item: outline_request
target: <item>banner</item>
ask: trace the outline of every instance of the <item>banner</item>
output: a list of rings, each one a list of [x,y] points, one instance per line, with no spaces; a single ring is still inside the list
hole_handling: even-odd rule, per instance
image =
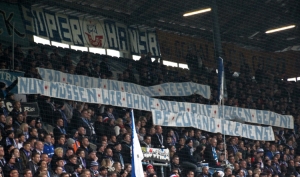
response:
[[[17,78],[18,77],[23,77],[24,75],[24,73],[22,72],[17,72],[6,70],[0,70],[0,82],[1,82],[5,83],[7,87],[11,85]],[[16,94],[18,90],[16,85],[12,90],[9,91]]]
[[[18,5],[9,3],[1,2],[0,3],[0,36],[2,43],[3,41],[8,42],[10,46],[12,44],[13,36],[14,34],[14,41],[15,43],[23,46],[27,46],[29,45],[29,41],[28,40],[24,40],[26,36],[26,32],[25,31],[21,14],[19,10]]]
[[[238,119],[241,121],[274,126],[292,129],[294,128],[293,116],[281,115],[273,112],[235,107],[224,106],[225,117],[222,114],[222,107],[215,105],[208,105],[182,102],[168,101],[152,98],[148,96],[119,91],[96,88],[85,88],[58,82],[49,82],[32,78],[26,78],[18,77],[18,94],[39,94],[51,97],[83,102],[99,104],[99,103],[103,104],[149,111],[153,110],[159,110],[176,113],[185,112],[195,113],[213,118],[217,118],[221,117],[229,120]]]
[[[38,103],[36,102],[21,102],[21,112],[26,112],[27,110],[27,116],[38,117],[40,116],[40,111],[38,105]],[[8,101],[5,100],[4,102],[4,106],[6,107],[9,112],[11,112],[13,109],[13,104],[15,103]]]
[[[236,71],[240,71],[248,67],[254,75],[260,64],[263,66],[264,70],[275,71],[280,74],[284,74],[287,78],[292,77],[298,77],[300,73],[298,68],[300,67],[298,60],[300,53],[295,51],[279,52],[272,52],[256,51],[243,48],[231,43],[227,43],[223,42],[222,45],[223,54],[224,54],[223,58],[226,66],[226,62],[231,62],[232,64],[231,70]],[[216,59],[214,55],[214,47],[213,42],[207,41],[203,39],[195,37],[191,37],[182,35],[175,34],[157,30],[156,34],[159,42],[161,54],[165,60],[182,63],[186,63],[186,57],[189,51],[194,50],[199,58],[201,58],[202,63],[205,67],[217,69],[218,68]]]
[[[188,96],[194,94],[198,94],[203,96],[204,98],[209,99],[211,94],[209,86],[190,82],[176,83],[166,83],[158,85],[146,87],[131,83],[124,82],[106,79],[102,79],[84,76],[82,75],[77,75],[69,74],[54,70],[41,68],[37,68],[40,75],[43,80],[51,82],[59,82],[78,86],[88,88],[101,88],[103,89],[119,91],[148,96],[152,97],[161,96]]]
[[[71,45],[80,46],[106,48],[126,52],[130,52],[134,55],[147,54],[145,53],[151,52],[153,56],[159,56],[160,54],[159,48],[155,32],[151,32],[128,27],[124,24],[109,20],[102,20],[92,19],[84,17],[70,16],[53,12],[36,7],[28,7],[22,5],[21,7],[25,25],[26,33],[54,41]]]
[[[243,137],[249,139],[267,141],[275,141],[273,130],[271,126],[266,127],[260,126],[250,125],[244,124],[237,122],[225,120],[223,119],[211,118],[203,115],[190,113],[188,112],[173,113],[165,111],[156,110],[152,110],[153,125],[158,125],[176,127],[193,127],[202,130],[214,133],[221,133],[226,135]]]
[[[170,162],[170,156],[169,149],[152,148],[142,147],[142,151],[144,156],[144,160],[151,160],[161,162],[167,163],[165,162]]]

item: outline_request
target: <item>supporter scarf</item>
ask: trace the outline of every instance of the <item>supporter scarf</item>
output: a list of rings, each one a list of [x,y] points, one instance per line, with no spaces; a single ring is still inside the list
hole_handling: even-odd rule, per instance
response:
[[[218,162],[218,159],[215,147],[212,147],[212,151],[213,155],[215,161]]]

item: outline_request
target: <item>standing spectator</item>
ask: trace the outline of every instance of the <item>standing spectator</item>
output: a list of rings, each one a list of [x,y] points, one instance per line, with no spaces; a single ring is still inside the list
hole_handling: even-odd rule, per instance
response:
[[[197,170],[195,169],[197,168],[196,163],[197,163],[194,157],[193,156],[193,143],[192,139],[187,139],[185,143],[185,145],[178,153],[181,162],[181,166],[185,169]]]
[[[131,163],[130,148],[131,138],[130,134],[127,133],[123,135],[123,140],[121,144],[122,144],[122,148],[121,153],[123,157],[124,163]]]

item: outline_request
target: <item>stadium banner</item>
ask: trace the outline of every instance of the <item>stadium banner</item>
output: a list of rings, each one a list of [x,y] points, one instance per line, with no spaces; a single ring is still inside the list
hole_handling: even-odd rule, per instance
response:
[[[40,116],[40,111],[38,105],[38,103],[36,102],[21,102],[21,112],[27,112],[27,116],[38,117]],[[8,111],[12,111],[13,110],[13,106],[14,102],[9,101],[5,100],[4,102],[4,106],[6,107]]]
[[[176,127],[191,127],[210,132],[215,133],[221,133],[226,135],[242,137],[255,140],[270,141],[275,141],[273,130],[271,126],[266,127],[253,125],[244,124],[239,122],[230,121],[222,119],[212,118],[203,115],[190,113],[188,112],[173,113],[165,111],[156,110],[152,110],[153,125],[158,125]]]
[[[24,76],[24,72],[20,72],[7,70],[0,70],[0,82],[1,82],[5,83],[7,87],[11,85],[17,78],[18,77],[22,77]],[[18,90],[16,85],[12,90],[9,91],[12,93],[17,93]]]
[[[144,156],[144,160],[151,160],[161,162],[170,162],[170,154],[169,149],[153,148],[142,147],[142,151]]]
[[[23,23],[22,17],[18,7],[18,5],[10,3],[0,2],[0,17],[1,15],[0,22],[0,37],[2,42],[4,41],[10,44],[11,45],[13,38],[13,34],[14,36],[14,42],[23,46],[27,46],[29,45],[29,41],[28,40],[24,40],[26,36],[25,29]]]
[[[232,63],[231,70],[235,71],[248,70],[248,68],[253,75],[258,68],[258,65],[262,65],[265,70],[269,70],[273,71],[275,69],[279,73],[283,73],[287,77],[296,77],[300,74],[297,74],[299,69],[300,65],[297,59],[299,58],[299,52],[294,51],[280,52],[269,52],[252,50],[241,47],[235,44],[223,42],[222,47],[224,57],[224,64],[231,62]],[[165,60],[167,60],[182,63],[186,63],[186,57],[190,50],[195,50],[199,59],[201,57],[202,65],[209,68],[218,68],[217,63],[218,63],[214,55],[214,43],[201,38],[185,36],[167,32],[159,30],[156,31],[158,41],[160,46],[160,51]]]
[[[209,99],[211,94],[209,86],[190,82],[176,83],[166,83],[158,85],[146,87],[131,83],[125,82],[106,79],[102,79],[96,78],[80,75],[76,75],[65,73],[59,71],[48,69],[41,68],[37,68],[40,75],[43,80],[51,82],[58,82],[89,88],[101,88],[103,89],[119,91],[148,96],[152,97],[161,96],[188,96],[194,94],[198,94],[203,96],[204,98]]]
[[[124,24],[109,20],[101,20],[84,17],[80,17],[62,14],[49,11],[46,9],[35,7],[30,7],[21,5],[21,8],[25,25],[26,32],[29,34],[38,36],[49,40],[76,46],[96,47],[116,50],[124,52],[130,52],[135,55],[139,55],[143,53],[151,52],[153,56],[159,56],[160,54],[159,48],[156,36],[156,32],[152,32],[128,27]]]
[[[155,110],[159,110],[176,113],[185,112],[195,113],[209,117],[216,118],[222,117],[220,118],[231,120],[237,120],[252,123],[267,125],[292,129],[294,128],[293,116],[282,115],[268,111],[266,111],[225,106],[224,108],[225,116],[222,115],[222,107],[217,105],[209,105],[161,100],[161,99],[152,98],[148,96],[119,91],[96,88],[86,88],[68,84],[56,82],[50,82],[32,78],[28,78],[18,77],[18,94],[39,94],[51,97],[82,102],[110,105],[148,111]]]

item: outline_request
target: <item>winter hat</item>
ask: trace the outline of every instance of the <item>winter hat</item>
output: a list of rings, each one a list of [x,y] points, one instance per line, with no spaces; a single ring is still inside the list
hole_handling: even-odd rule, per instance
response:
[[[75,143],[75,140],[71,138],[70,138],[68,139],[67,140],[67,145],[70,146]]]
[[[92,167],[97,166],[99,166],[98,162],[94,161],[92,161],[90,166]]]

